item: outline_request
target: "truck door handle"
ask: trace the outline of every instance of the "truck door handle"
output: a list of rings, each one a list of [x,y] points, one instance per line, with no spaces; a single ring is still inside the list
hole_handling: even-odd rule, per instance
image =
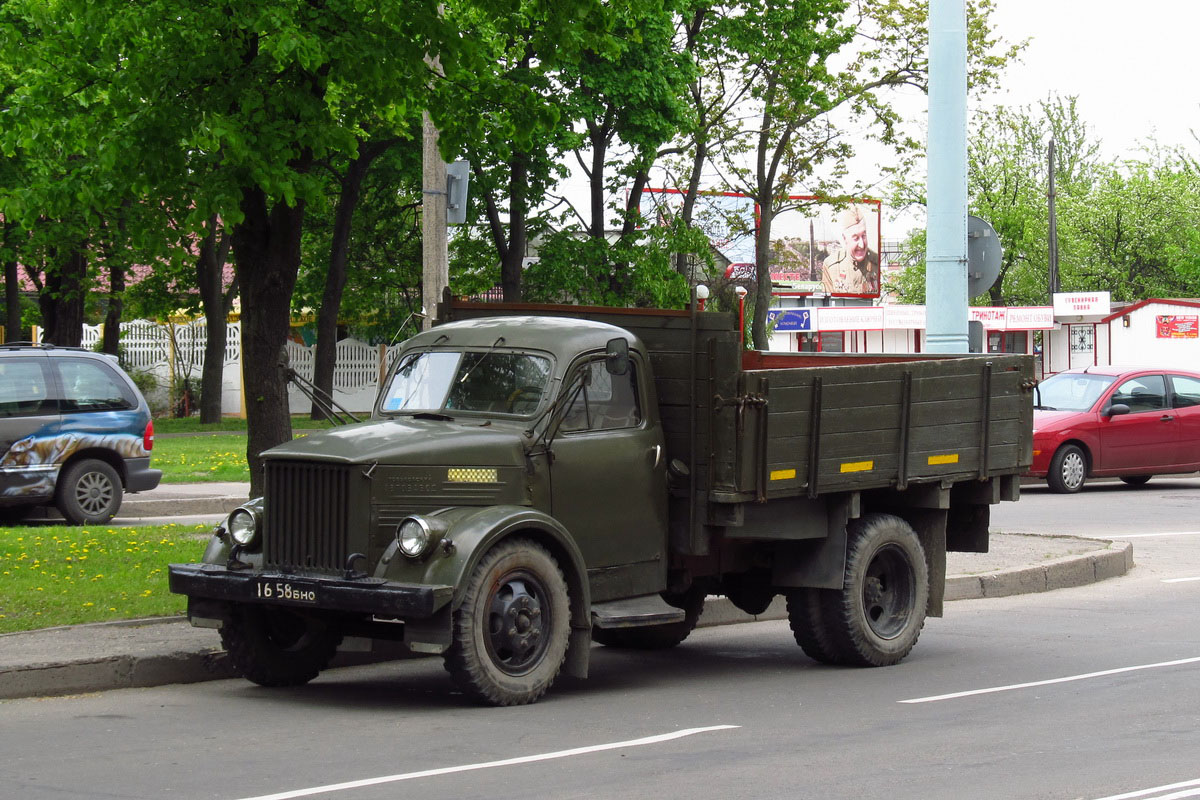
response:
[[[660,464],[662,459],[662,451],[663,449],[661,445],[653,445],[650,451],[654,454],[653,468],[657,468]]]

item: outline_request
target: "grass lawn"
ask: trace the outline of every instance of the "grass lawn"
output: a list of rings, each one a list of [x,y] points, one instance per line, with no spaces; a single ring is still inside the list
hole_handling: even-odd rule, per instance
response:
[[[204,537],[211,525],[168,525],[160,526],[119,527],[101,526],[70,527],[66,526],[0,527],[0,634],[63,625],[185,613],[186,597],[169,593],[167,586],[167,564],[198,561],[204,551]]]
[[[151,467],[163,470],[162,483],[185,483],[239,481],[249,481],[250,477],[246,457],[246,436],[234,433],[207,436],[156,438],[151,455]]]
[[[215,424],[201,424],[199,417],[189,417],[181,418],[161,417],[154,419],[155,434],[218,432],[246,432],[247,424],[245,419],[230,417],[224,417]],[[292,415],[291,423],[294,430],[333,427],[331,421],[314,421],[307,415]]]

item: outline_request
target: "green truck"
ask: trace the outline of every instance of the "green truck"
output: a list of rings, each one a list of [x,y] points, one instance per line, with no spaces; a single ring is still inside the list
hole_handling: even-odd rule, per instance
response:
[[[721,596],[751,615],[783,595],[795,640],[813,659],[830,664],[880,666],[897,663],[914,647],[927,615],[942,615],[947,551],[986,552],[990,505],[1019,497],[1019,477],[1031,464],[1033,360],[1020,355],[826,354],[745,351],[735,315],[709,312],[466,303],[443,303],[437,326],[406,341],[381,387],[371,420],[303,437],[265,452],[265,493],[231,513],[212,535],[201,563],[170,565],[170,589],[187,596],[191,624],[217,628],[234,665],[251,681],[270,686],[302,684],[327,667],[344,638],[401,641],[414,652],[440,654],[455,684],[476,701],[497,705],[529,704],[543,695],[560,672],[586,678],[591,644],[641,649],[674,647],[694,628],[708,596]]]

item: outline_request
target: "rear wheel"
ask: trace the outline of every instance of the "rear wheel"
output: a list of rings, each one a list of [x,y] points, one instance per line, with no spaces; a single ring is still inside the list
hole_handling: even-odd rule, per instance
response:
[[[59,476],[56,489],[56,505],[68,523],[78,525],[92,525],[106,523],[114,517],[121,505],[123,492],[122,483],[115,469],[106,462],[96,459],[85,459],[69,465]]]
[[[248,605],[234,607],[230,619],[220,628],[221,639],[235,668],[246,678],[262,686],[275,687],[302,685],[314,679],[331,662],[342,639],[342,635],[319,620],[299,615],[287,609]]]
[[[1126,484],[1132,486],[1141,486],[1146,484],[1152,476],[1146,475],[1137,475],[1135,476],[1123,476],[1119,479]]]
[[[820,618],[834,662],[860,666],[883,666],[899,663],[915,645],[925,621],[929,592],[928,572],[923,549],[915,532],[903,519],[890,515],[874,514],[855,521],[848,530],[849,543],[842,590],[820,590]]]
[[[680,622],[649,626],[611,629],[593,628],[592,640],[604,646],[629,649],[649,650],[666,649],[676,646],[686,639],[695,627],[703,611],[706,593],[696,586],[688,591],[680,594],[664,594],[663,599],[669,604],[685,611],[685,619]]]
[[[471,575],[462,604],[454,615],[452,642],[443,662],[457,686],[471,698],[490,705],[507,706],[533,703],[551,687],[565,659],[569,636],[570,601],[562,571],[549,552],[535,542],[519,539],[500,543],[484,556]]]
[[[1059,493],[1071,493],[1078,492],[1084,484],[1087,472],[1087,459],[1081,448],[1073,444],[1068,444],[1061,447],[1052,458],[1047,476],[1047,482],[1053,491]]]
[[[829,664],[841,663],[827,627],[822,610],[822,592],[829,591],[812,588],[802,588],[789,591],[786,596],[789,624],[796,642],[807,656],[818,662]]]

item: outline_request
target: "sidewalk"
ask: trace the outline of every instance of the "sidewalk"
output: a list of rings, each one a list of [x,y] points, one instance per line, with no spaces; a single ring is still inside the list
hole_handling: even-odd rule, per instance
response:
[[[72,626],[0,635],[0,699],[68,694],[201,681],[234,677],[215,630],[193,628],[181,617]],[[1125,574],[1133,565],[1131,544],[1084,538],[1003,533],[991,535],[991,552],[984,554],[952,553],[948,555],[946,599],[951,601],[1038,592],[1084,585]],[[164,485],[147,494],[128,496],[116,521],[120,524],[138,524],[139,519],[167,514],[182,516],[225,513],[246,499],[249,484],[223,483],[219,484]],[[754,618],[737,610],[723,598],[710,597],[700,623],[700,627],[787,617],[781,597],[765,613]],[[333,666],[367,663],[407,656],[402,645],[391,645],[380,653],[341,653]]]

